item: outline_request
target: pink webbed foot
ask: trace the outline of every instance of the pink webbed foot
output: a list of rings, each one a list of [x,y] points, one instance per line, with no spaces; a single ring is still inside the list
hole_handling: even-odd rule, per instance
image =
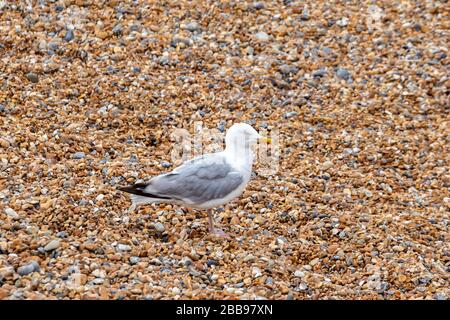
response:
[[[210,230],[210,233],[219,237],[224,238],[230,239],[230,236],[221,229],[217,228],[212,229],[214,230]]]

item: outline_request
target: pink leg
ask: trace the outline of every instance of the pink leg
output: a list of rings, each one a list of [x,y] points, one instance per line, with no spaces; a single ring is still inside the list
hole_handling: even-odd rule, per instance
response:
[[[214,227],[213,215],[212,210],[209,209],[208,212],[208,228],[211,233],[216,235],[220,237],[229,238],[230,238],[222,229]]]

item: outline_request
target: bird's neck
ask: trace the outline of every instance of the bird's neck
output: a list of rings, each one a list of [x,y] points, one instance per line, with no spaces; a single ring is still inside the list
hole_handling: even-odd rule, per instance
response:
[[[227,157],[230,162],[235,164],[241,168],[246,169],[251,168],[253,162],[254,156],[251,147],[243,142],[244,143],[233,143],[227,144],[225,149],[225,153]]]

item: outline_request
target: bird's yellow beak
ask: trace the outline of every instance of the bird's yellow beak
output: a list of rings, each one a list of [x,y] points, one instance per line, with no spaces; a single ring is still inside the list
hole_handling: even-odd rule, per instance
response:
[[[261,141],[269,143],[272,143],[272,139],[267,137],[261,136],[259,138],[260,142]]]

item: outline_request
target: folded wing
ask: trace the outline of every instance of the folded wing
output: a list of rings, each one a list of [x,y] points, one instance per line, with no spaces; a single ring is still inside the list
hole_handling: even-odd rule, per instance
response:
[[[216,199],[223,198],[237,188],[243,181],[243,177],[241,173],[235,170],[226,161],[222,154],[213,154],[200,157],[187,162],[170,173],[161,175],[154,178],[145,184],[139,184],[129,187],[123,188],[120,190],[141,196],[164,200],[175,200],[193,204],[199,204]]]

